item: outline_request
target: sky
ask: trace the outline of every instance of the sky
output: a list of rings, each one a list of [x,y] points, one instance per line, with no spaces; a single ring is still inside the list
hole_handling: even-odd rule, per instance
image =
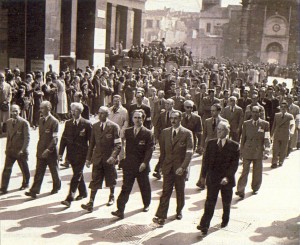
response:
[[[194,12],[199,12],[201,4],[199,3],[203,0],[155,0],[147,0],[146,3],[146,10],[162,9],[165,7],[169,8],[173,8],[174,10],[178,10]],[[222,6],[225,7],[229,5],[227,4],[236,4],[234,5],[240,4],[241,0],[222,0]]]

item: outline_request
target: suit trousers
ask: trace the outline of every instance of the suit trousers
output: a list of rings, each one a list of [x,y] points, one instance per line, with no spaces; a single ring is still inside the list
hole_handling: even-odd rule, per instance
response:
[[[49,169],[52,177],[53,183],[53,190],[60,190],[61,186],[61,182],[58,171],[58,163],[57,159],[49,158],[50,159],[37,158],[36,173],[35,171],[34,182],[30,190],[32,193],[36,193],[39,194],[44,176],[46,171],[47,166],[49,166]]]
[[[87,191],[86,186],[84,180],[83,171],[85,164],[85,160],[84,160],[80,162],[78,162],[70,161],[73,172],[73,175],[71,180],[69,194],[67,198],[69,201],[73,201],[77,188],[79,192],[79,195],[83,196],[87,196]]]
[[[28,160],[28,156],[27,154],[23,154],[20,156],[16,157],[8,155],[6,155],[5,164],[4,169],[2,175],[1,189],[3,190],[7,190],[8,187],[11,174],[13,165],[14,165],[15,161],[17,161],[22,173],[23,177],[22,187],[28,185],[30,177],[30,174],[27,161]]]
[[[185,203],[185,194],[184,196],[185,184],[186,174],[185,172],[182,176],[176,175],[174,170],[172,169],[169,174],[164,174],[163,179],[163,190],[162,195],[160,198],[160,203],[158,209],[156,213],[156,217],[166,219],[169,206],[170,199],[173,191],[175,185],[177,204],[177,208],[176,210],[177,214],[181,213]]]
[[[118,209],[122,212],[124,212],[126,203],[128,202],[131,191],[135,181],[135,179],[137,180],[140,190],[144,206],[146,207],[150,205],[151,199],[151,188],[149,178],[149,171],[145,170],[141,172],[133,173],[131,171],[123,170],[123,182],[122,189],[117,201],[117,205]]]
[[[207,186],[207,197],[205,202],[205,206],[204,213],[202,217],[200,222],[200,226],[204,228],[209,228],[211,219],[212,219],[219,192],[220,190],[221,192],[222,201],[223,207],[223,211],[222,222],[224,223],[228,223],[229,221],[230,211],[230,207],[232,199],[232,195],[233,191],[231,186],[223,186],[219,184],[213,185],[211,185],[211,184]]]
[[[289,141],[288,139],[284,140],[281,140],[274,138],[273,143],[273,153],[272,164],[277,164],[278,160],[279,159],[279,162],[283,163],[285,159],[287,152],[288,145]],[[278,157],[279,155],[279,158]]]
[[[245,192],[245,188],[247,184],[248,174],[249,174],[250,166],[251,162],[253,162],[253,169],[252,182],[251,186],[253,191],[258,191],[260,188],[262,181],[262,159],[243,159],[243,168],[242,173],[238,181],[238,183],[237,188],[238,192],[244,193]]]

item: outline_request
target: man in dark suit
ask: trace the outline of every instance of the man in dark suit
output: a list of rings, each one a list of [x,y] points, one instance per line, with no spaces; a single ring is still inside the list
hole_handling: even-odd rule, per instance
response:
[[[77,102],[73,102],[71,106],[72,119],[68,120],[65,124],[64,132],[63,132],[60,144],[59,151],[59,158],[61,161],[65,148],[67,148],[67,158],[71,165],[73,170],[73,175],[71,180],[69,193],[65,201],[60,202],[65,206],[70,207],[72,201],[74,201],[74,197],[77,189],[79,190],[79,196],[76,197],[76,200],[80,200],[87,197],[87,192],[84,180],[83,174],[83,170],[88,149],[88,145],[91,133],[91,129],[92,125],[89,121],[81,117],[81,114],[84,108],[82,104]]]
[[[187,170],[193,154],[193,137],[191,131],[181,126],[182,113],[179,111],[173,111],[170,116],[172,127],[163,130],[161,135],[160,162],[162,163],[163,183],[163,192],[160,199],[160,203],[155,216],[152,221],[160,225],[164,225],[168,210],[170,199],[174,186],[175,186],[177,202],[176,219],[181,220],[182,218],[182,211],[185,201],[185,195],[184,193]]]
[[[243,170],[238,182],[236,195],[240,196],[243,200],[245,193],[245,189],[250,168],[251,161],[253,163],[252,188],[254,195],[258,191],[261,185],[262,181],[262,170],[263,172],[262,163],[264,157],[265,159],[268,155],[270,150],[270,128],[268,122],[259,118],[260,107],[256,106],[252,106],[252,119],[244,122],[242,131],[241,146],[241,154],[243,158]]]
[[[231,96],[229,99],[229,105],[223,109],[222,113],[221,113],[223,117],[224,118],[229,121],[230,127],[230,132],[229,137],[233,140],[237,142],[241,141],[240,140],[240,136],[242,128],[243,120],[244,122],[243,112],[242,108],[236,105],[237,98],[235,96]]]
[[[165,111],[161,112],[158,119],[157,124],[157,130],[159,142],[160,145],[160,136],[162,131],[166,128],[171,127],[170,114],[174,111],[173,106],[174,108],[174,100],[169,98],[165,102]],[[154,171],[153,176],[159,180],[161,179],[161,163],[159,160],[155,167]]]
[[[90,201],[86,204],[81,205],[81,207],[89,212],[93,211],[94,200],[97,193],[98,189],[102,189],[103,182],[105,178],[106,187],[110,187],[110,194],[107,206],[111,206],[114,202],[114,191],[116,183],[117,177],[117,173],[115,168],[115,164],[117,161],[117,157],[119,154],[121,149],[121,145],[120,130],[118,125],[108,119],[109,110],[110,109],[102,105],[99,109],[99,119],[101,120],[93,125],[92,130],[88,152],[85,165],[89,168],[91,164],[93,164],[92,175],[92,180],[90,183],[89,187],[91,190]]]
[[[179,110],[183,112],[184,112],[184,103],[185,99],[182,95],[181,97],[181,89],[180,87],[176,87],[175,91],[176,93],[176,95],[171,97],[174,101],[174,108],[175,110]]]
[[[2,179],[0,193],[2,194],[6,194],[12,170],[13,164],[17,161],[22,173],[23,177],[23,181],[21,186],[19,190],[23,190],[28,187],[30,176],[28,165],[27,160],[28,162],[28,147],[30,138],[29,131],[29,124],[26,120],[19,116],[20,110],[19,105],[12,105],[10,113],[12,118],[7,120],[7,133],[6,152],[6,156],[4,169],[2,175]]]
[[[25,196],[31,196],[32,198],[36,198],[36,194],[40,193],[41,186],[45,173],[47,166],[49,167],[53,182],[53,188],[50,194],[54,194],[59,191],[61,187],[61,183],[58,171],[58,161],[57,146],[58,138],[57,138],[59,122],[50,112],[52,108],[50,101],[43,101],[40,106],[40,111],[42,115],[39,121],[39,139],[37,147],[37,161],[36,170],[34,178],[34,182],[29,192],[25,192]]]
[[[160,115],[161,111],[165,109],[165,105],[166,99],[164,97],[165,94],[163,90],[159,90],[158,93],[158,100],[154,103],[153,114],[153,118],[152,123],[154,128],[154,132],[155,140],[158,140],[159,138],[159,134],[158,130],[159,130],[158,126],[158,122]]]
[[[203,161],[203,166],[202,171],[203,177],[206,177],[207,191],[204,213],[198,226],[197,229],[202,231],[203,236],[207,234],[214,211],[218,196],[219,190],[221,192],[223,207],[223,213],[221,226],[222,228],[227,226],[229,221],[230,209],[233,191],[232,190],[235,185],[235,176],[238,166],[240,152],[238,143],[229,139],[228,138],[230,127],[228,123],[224,122],[220,122],[217,127],[217,139],[213,139],[208,142]]]
[[[196,93],[195,98],[195,104],[197,108],[198,114],[201,118],[204,121],[202,117],[203,117],[204,113],[204,107],[203,100],[207,95],[206,91],[207,89],[207,85],[205,83],[201,83],[199,87],[200,87],[200,92],[198,93]]]
[[[118,210],[113,212],[111,214],[120,218],[124,218],[124,214],[125,206],[128,201],[130,193],[132,189],[135,180],[136,178],[139,186],[143,201],[144,206],[143,211],[146,212],[149,210],[149,206],[151,201],[151,190],[149,178],[149,174],[150,170],[149,163],[151,159],[153,150],[153,136],[151,131],[143,126],[144,121],[146,116],[143,110],[137,110],[133,112],[133,117],[134,127],[129,128],[125,130],[126,150],[126,155],[124,160],[123,171],[123,182],[122,189],[117,201],[117,206]]]
[[[286,101],[282,101],[280,107],[281,112],[275,114],[275,116],[273,126],[271,132],[271,136],[273,139],[273,155],[271,168],[277,168],[278,160],[279,162],[279,166],[282,166],[287,154],[288,143],[291,137],[292,137],[291,130],[295,123],[293,115],[287,112],[288,110],[288,105]]]
[[[243,95],[242,93],[242,98],[239,98],[237,102],[237,105],[242,108],[244,113],[245,113],[246,109],[246,107],[250,104],[251,104],[252,101],[251,98],[247,97],[249,96],[249,92],[248,90],[244,90]]]
[[[151,112],[150,107],[147,106],[142,103],[144,97],[144,93],[140,91],[136,93],[136,104],[131,104],[128,110],[129,118],[130,118],[129,122],[129,126],[133,126],[132,115],[133,111],[140,109],[144,110],[146,117],[144,125],[146,128],[151,129]]]
[[[201,116],[202,120],[205,121],[206,119],[211,117],[211,106],[215,104],[219,104],[220,102],[221,101],[217,98],[216,98],[214,93],[215,93],[213,89],[209,89],[208,92],[208,96],[204,97],[202,102],[203,104],[203,116]]]

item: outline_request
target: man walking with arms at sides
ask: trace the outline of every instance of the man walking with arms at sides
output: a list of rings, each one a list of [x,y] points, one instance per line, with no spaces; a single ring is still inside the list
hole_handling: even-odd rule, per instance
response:
[[[240,154],[239,145],[237,142],[233,141],[228,138],[230,127],[227,122],[220,122],[217,127],[217,139],[213,139],[208,141],[206,150],[203,159],[202,176],[206,178],[207,190],[207,195],[205,205],[204,213],[198,226],[197,229],[201,231],[203,235],[207,234],[210,224],[211,219],[212,219],[219,192],[221,191],[223,210],[221,228],[225,227],[228,225],[230,213],[230,207],[232,199],[233,188],[235,185],[235,177],[234,177],[238,167],[239,158]]]
[[[257,106],[252,106],[252,119],[244,122],[242,131],[241,146],[241,155],[243,158],[243,170],[238,182],[236,195],[240,196],[243,199],[245,195],[245,188],[247,184],[247,180],[250,168],[251,161],[253,163],[252,188],[254,195],[258,191],[261,185],[262,181],[262,164],[263,158],[267,159],[270,149],[270,128],[268,122],[259,118],[260,108]]]
[[[53,182],[53,189],[51,190],[51,194],[55,194],[60,190],[61,186],[61,182],[58,171],[58,160],[57,147],[58,137],[57,139],[59,121],[50,113],[52,107],[50,101],[43,101],[40,106],[40,111],[42,115],[39,121],[39,139],[37,147],[37,161],[36,170],[34,178],[34,182],[29,192],[25,192],[25,195],[36,199],[36,195],[40,193],[41,186],[46,170],[47,166],[49,167]]]
[[[185,196],[184,192],[185,188],[185,182],[187,171],[186,171],[192,158],[194,145],[193,144],[193,136],[191,131],[181,126],[182,112],[175,110],[171,112],[170,119],[172,126],[163,130],[161,134],[160,142],[160,159],[163,177],[163,190],[162,195],[160,198],[160,203],[155,216],[152,221],[160,225],[164,225],[168,210],[170,199],[174,187],[175,185],[177,204],[176,219],[181,220],[182,218],[182,212],[185,202]]]
[[[137,110],[133,112],[133,120],[134,126],[129,128],[125,130],[126,152],[126,156],[124,160],[123,171],[123,182],[122,189],[117,201],[117,206],[118,210],[113,212],[111,214],[120,218],[124,218],[124,214],[125,206],[128,201],[130,193],[132,189],[135,180],[136,178],[139,186],[143,201],[144,206],[143,211],[146,212],[149,210],[149,206],[151,201],[151,190],[149,178],[149,172],[150,170],[149,163],[151,159],[154,145],[152,132],[148,129],[143,126],[143,123],[146,117],[146,115],[143,110]]]
[[[70,207],[72,201],[74,201],[75,194],[77,189],[79,190],[79,194],[76,198],[76,200],[80,200],[87,197],[87,192],[84,180],[83,174],[83,170],[88,149],[88,145],[90,138],[92,125],[89,121],[81,117],[81,113],[83,112],[84,108],[82,104],[83,103],[75,102],[70,105],[71,109],[72,119],[68,120],[65,124],[64,131],[61,140],[59,150],[59,158],[61,161],[65,148],[67,148],[67,158],[72,166],[73,174],[70,185],[69,193],[65,201],[60,202],[65,206]]]
[[[89,212],[93,211],[94,202],[98,189],[102,189],[102,185],[105,178],[106,187],[110,187],[110,194],[107,206],[111,206],[114,202],[114,191],[116,183],[117,177],[117,173],[115,168],[115,164],[117,160],[117,157],[120,152],[121,148],[121,142],[119,126],[113,122],[108,119],[109,110],[110,109],[102,105],[99,109],[99,122],[95,123],[92,127],[92,131],[88,153],[86,159],[86,166],[89,167],[93,163],[92,176],[92,180],[90,183],[89,187],[91,190],[90,201],[86,204],[81,205],[81,207]]]
[[[279,166],[282,166],[287,154],[289,140],[292,138],[292,130],[295,124],[294,118],[293,115],[287,112],[288,108],[288,105],[286,101],[282,101],[280,106],[280,110],[281,112],[275,114],[274,122],[273,125],[271,133],[271,137],[273,138],[273,155],[271,168],[277,168],[278,161],[279,159]]]
[[[27,161],[28,161],[28,147],[30,138],[29,131],[29,124],[26,120],[19,116],[20,110],[19,105],[12,105],[11,110],[11,118],[7,122],[7,132],[6,155],[5,164],[4,169],[2,175],[2,180],[1,185],[0,194],[6,194],[7,192],[9,182],[12,170],[13,164],[17,161],[22,173],[23,177],[23,181],[21,186],[19,190],[23,190],[28,187],[30,176],[30,174]]]

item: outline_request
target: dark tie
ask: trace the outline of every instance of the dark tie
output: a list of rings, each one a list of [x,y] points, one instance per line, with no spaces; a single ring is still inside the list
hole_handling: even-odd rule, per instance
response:
[[[14,128],[15,126],[17,122],[18,121],[14,119],[12,125]]]
[[[42,124],[44,125],[46,121],[46,119],[44,118],[42,118]]]
[[[284,118],[284,112],[282,115],[282,118]]]
[[[169,112],[167,112],[167,117],[166,122],[168,126],[169,123]]]
[[[176,130],[174,130],[173,133],[173,140],[176,136]]]
[[[218,148],[221,152],[223,146],[222,145],[222,140],[219,140],[218,144]]]
[[[234,108],[232,106],[231,108],[231,112],[233,113],[234,112]]]
[[[136,137],[138,132],[137,128],[134,128],[134,136]]]
[[[100,127],[100,132],[103,132],[104,128],[103,122]]]
[[[118,109],[119,108],[113,107],[113,113],[116,113]]]
[[[77,121],[75,119],[74,123],[74,126],[77,127]]]
[[[216,119],[214,117],[213,120],[212,127],[213,131],[214,131],[216,127]]]
[[[255,127],[257,127],[257,121],[255,121],[254,124]]]

